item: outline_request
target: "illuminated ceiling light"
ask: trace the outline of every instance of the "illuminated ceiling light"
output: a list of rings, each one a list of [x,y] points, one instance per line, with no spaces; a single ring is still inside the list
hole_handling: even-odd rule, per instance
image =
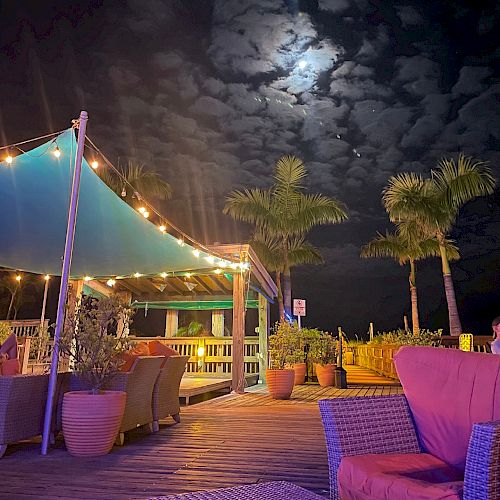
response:
[[[214,273],[216,274],[220,274],[224,271],[222,269],[218,268],[214,270]]]
[[[190,278],[192,275],[192,273],[185,273],[185,277]]]
[[[177,242],[179,246],[184,246],[184,242],[183,239],[179,238],[178,240],[177,238]]]
[[[116,280],[114,279],[108,279],[106,283],[109,287],[113,287],[116,283]]]
[[[168,273],[164,272],[163,271],[160,275],[161,277],[165,279],[167,276],[168,278]]]
[[[139,208],[138,209],[139,213],[144,214],[146,212],[146,208],[145,207],[141,207]]]
[[[307,61],[306,61],[302,59],[302,60],[299,61],[298,64],[299,69],[305,69],[305,68],[307,65]]]
[[[165,233],[167,228],[166,227],[165,225],[160,225],[158,228],[160,232]]]
[[[205,258],[210,264],[214,264],[215,262],[215,257],[210,255]]]
[[[142,274],[138,272],[137,272],[132,275],[136,278],[138,278],[142,276]]]
[[[84,279],[85,282],[91,281],[92,279],[93,278],[89,276],[85,276]]]
[[[145,211],[142,213],[143,217],[147,219],[149,217],[150,213],[147,211]]]
[[[194,256],[198,258],[200,255],[200,251],[198,249],[194,249],[196,250],[192,250],[194,251],[192,252]]]
[[[53,152],[53,155],[57,158],[59,158],[61,155],[61,151],[58,147],[57,145]]]
[[[46,274],[44,277],[45,282],[46,281],[50,280],[50,275]]]
[[[95,160],[91,162],[91,166],[94,170],[98,168],[99,164],[98,161]]]
[[[13,157],[9,154],[8,154],[5,159],[5,162],[10,165],[13,161]]]
[[[18,282],[20,282],[22,278],[22,276],[20,275],[16,275],[15,280]]]

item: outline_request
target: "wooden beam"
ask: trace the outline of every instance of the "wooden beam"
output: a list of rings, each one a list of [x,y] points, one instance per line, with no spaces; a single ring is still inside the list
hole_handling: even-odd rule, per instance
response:
[[[87,286],[106,297],[110,297],[113,293],[113,289],[110,287],[96,280],[91,280],[85,283]]]
[[[213,295],[213,290],[198,276],[192,276],[193,279],[199,284],[211,295]]]
[[[183,290],[184,289],[179,288],[173,281],[174,280],[168,280],[167,285],[171,287],[175,291],[183,296],[185,296],[185,293],[188,292],[187,288]]]
[[[232,337],[233,341],[232,350],[232,390],[237,393],[244,393],[245,382],[244,365],[244,348],[245,326],[245,299],[244,294],[245,282],[243,274],[235,273],[233,280],[233,328]]]
[[[212,275],[211,279],[218,288],[225,294],[229,294],[232,292],[227,288],[226,288],[222,282],[217,277],[213,276]]]
[[[174,310],[166,309],[166,318],[165,337],[174,337],[178,330],[178,310]]]
[[[270,320],[270,310],[269,303],[263,295],[259,294],[258,298],[259,304],[259,377],[259,382],[264,384],[266,381],[266,370],[268,367],[268,344]]]

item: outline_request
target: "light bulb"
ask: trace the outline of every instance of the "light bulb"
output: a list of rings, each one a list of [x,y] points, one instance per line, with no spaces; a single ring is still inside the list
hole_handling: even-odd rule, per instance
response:
[[[198,258],[200,255],[200,251],[198,249],[194,249],[196,250],[192,250],[194,251],[192,252],[194,256]]]
[[[141,214],[144,214],[146,212],[146,208],[144,207],[139,207],[138,210]]]
[[[99,165],[98,161],[94,160],[93,162],[92,160],[91,166],[93,169],[97,169]]]
[[[214,264],[215,262],[215,257],[213,256],[207,256],[206,258],[207,262],[211,263],[209,264]]]
[[[112,287],[116,284],[116,280],[114,279],[111,279],[107,280],[106,284],[110,287]]]
[[[149,216],[150,215],[148,211],[145,211],[142,213],[143,217],[147,219]]]
[[[142,275],[141,273],[137,272],[135,274],[134,272],[134,277],[137,278],[141,277]]]
[[[48,274],[44,276],[44,280],[46,281],[50,280],[50,276]]]
[[[168,273],[164,272],[163,271],[160,275],[161,277],[165,279],[168,275]]]
[[[177,242],[179,246],[184,246],[184,241],[180,238],[176,240],[178,241]]]
[[[160,225],[158,228],[160,232],[165,233],[166,231],[166,226],[164,225]]]
[[[13,158],[9,153],[5,159],[5,162],[10,165],[13,161]]]
[[[186,272],[185,277],[189,278],[193,275],[191,273],[187,273]]]
[[[59,158],[61,156],[61,152],[59,148],[58,149],[57,145],[53,152],[53,155],[57,158]]]
[[[89,276],[85,276],[84,279],[85,282],[91,281],[92,279],[93,278]]]
[[[201,347],[198,347],[197,352],[197,356],[199,357],[203,357],[205,352],[205,348],[203,346],[199,346]]]
[[[18,282],[20,282],[22,278],[21,275],[16,275],[15,280]]]
[[[227,267],[228,263],[227,262],[223,260],[219,260],[218,265],[220,268],[224,268]]]
[[[221,274],[223,272],[222,269],[218,268],[214,270],[214,273],[217,274]]]

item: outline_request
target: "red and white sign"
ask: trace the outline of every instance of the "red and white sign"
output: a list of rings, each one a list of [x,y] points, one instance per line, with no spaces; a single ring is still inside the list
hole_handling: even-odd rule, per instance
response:
[[[294,316],[306,316],[306,300],[302,299],[294,299],[293,302],[293,312]]]

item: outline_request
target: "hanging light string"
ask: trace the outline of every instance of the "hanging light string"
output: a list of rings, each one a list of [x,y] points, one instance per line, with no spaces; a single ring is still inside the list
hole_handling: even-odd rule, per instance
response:
[[[61,135],[64,131],[65,133],[66,129],[64,130],[48,134],[34,138],[15,143],[8,145],[4,146],[0,146],[0,151],[6,149],[14,148],[17,149],[23,153],[27,153],[20,148],[18,146],[51,137]]]
[[[86,140],[90,143],[92,149],[102,158],[105,163],[119,178],[124,185],[130,188],[133,194],[137,196],[139,201],[143,202],[143,205],[147,206],[147,212],[152,212],[160,219],[161,223],[159,227],[162,233],[166,232],[166,225],[172,228],[180,237],[178,240],[182,246],[186,240],[196,248],[193,252],[195,256],[199,256],[199,249],[210,255],[208,255],[207,259],[213,256],[217,256],[221,260],[231,263],[236,263],[235,261],[221,254],[214,252],[204,245],[200,243],[183,231],[162,214],[149,202],[142,196],[126,178],[123,174],[104,154],[87,135]],[[145,211],[140,211],[144,216]]]

